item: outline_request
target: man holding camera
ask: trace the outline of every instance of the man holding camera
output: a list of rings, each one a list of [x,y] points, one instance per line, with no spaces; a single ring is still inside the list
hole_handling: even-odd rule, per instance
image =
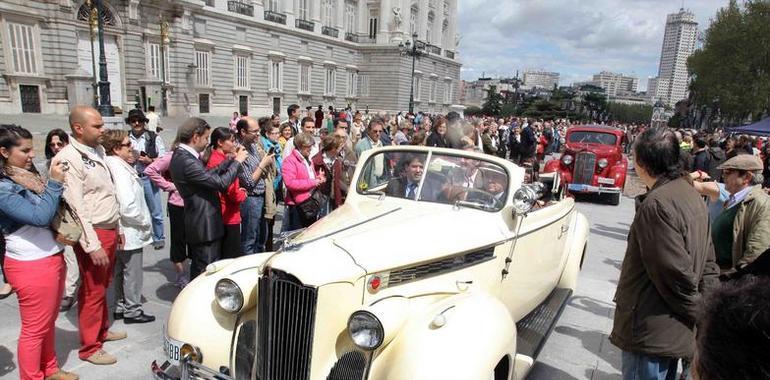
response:
[[[162,139],[158,134],[147,129],[146,126],[149,120],[140,109],[131,109],[125,123],[132,129],[129,135],[133,151],[137,154],[134,166],[140,178],[143,185],[144,195],[151,216],[153,235],[153,245],[154,249],[159,250],[165,246],[164,225],[164,218],[159,188],[144,174],[144,169],[152,163],[157,158],[163,156],[166,152]]]
[[[241,205],[241,249],[244,255],[264,252],[267,233],[264,229],[267,224],[261,222],[264,214],[266,186],[271,184],[266,184],[265,179],[268,173],[268,169],[274,162],[275,151],[265,152],[259,142],[261,127],[268,127],[270,120],[266,117],[261,118],[259,122],[251,117],[244,117],[236,125],[238,140],[248,153],[247,158],[241,164],[242,169],[238,176],[241,186],[246,190],[247,198]]]

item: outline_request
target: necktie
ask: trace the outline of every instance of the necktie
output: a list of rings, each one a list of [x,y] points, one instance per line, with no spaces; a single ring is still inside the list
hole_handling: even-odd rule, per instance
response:
[[[414,184],[409,184],[407,187],[407,193],[406,197],[409,199],[415,199],[415,195],[416,185]]]

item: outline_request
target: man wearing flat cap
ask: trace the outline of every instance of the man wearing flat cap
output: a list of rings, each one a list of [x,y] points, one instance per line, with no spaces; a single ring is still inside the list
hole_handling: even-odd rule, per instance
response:
[[[724,210],[714,221],[712,225],[712,238],[714,243],[717,261],[723,274],[729,274],[747,265],[753,261],[770,246],[770,197],[763,190],[761,186],[763,180],[762,175],[763,165],[759,158],[746,154],[740,154],[726,161],[718,167],[722,172],[722,177],[726,190],[730,193],[730,197],[724,204]]]
[[[142,182],[145,196],[145,200],[151,215],[153,234],[153,247],[157,250],[161,249],[165,246],[164,223],[164,216],[162,208],[160,192],[159,188],[144,174],[144,169],[148,166],[156,159],[165,155],[166,151],[162,139],[158,134],[147,129],[146,125],[149,120],[140,109],[130,109],[128,116],[125,120],[131,130],[129,136],[133,151],[137,154],[134,166]]]

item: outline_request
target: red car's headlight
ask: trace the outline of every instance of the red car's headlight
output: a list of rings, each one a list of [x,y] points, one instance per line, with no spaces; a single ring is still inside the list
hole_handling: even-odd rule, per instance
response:
[[[565,165],[567,165],[567,166],[572,164],[574,160],[574,158],[573,156],[568,154],[564,154],[561,158],[561,162]]]

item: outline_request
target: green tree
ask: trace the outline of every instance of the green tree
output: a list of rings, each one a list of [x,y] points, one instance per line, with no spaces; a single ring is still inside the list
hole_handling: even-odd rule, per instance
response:
[[[695,52],[688,60],[688,68],[693,79],[690,84],[691,98],[697,107],[718,107],[724,121],[733,124],[739,123],[750,117],[757,120],[770,109],[770,2],[758,0],[747,0],[742,6],[735,0],[731,0],[728,5],[718,11],[710,26],[706,31],[702,49]]]
[[[494,116],[500,116],[502,112],[502,107],[504,99],[502,95],[498,93],[496,86],[490,84],[490,87],[484,91],[488,92],[487,93],[487,98],[482,106],[482,110],[485,115]]]
[[[607,106],[607,110],[610,116],[610,120],[617,121],[623,123],[633,123],[638,124],[649,123],[653,111],[652,106],[648,105],[634,104],[635,105],[610,102]]]

